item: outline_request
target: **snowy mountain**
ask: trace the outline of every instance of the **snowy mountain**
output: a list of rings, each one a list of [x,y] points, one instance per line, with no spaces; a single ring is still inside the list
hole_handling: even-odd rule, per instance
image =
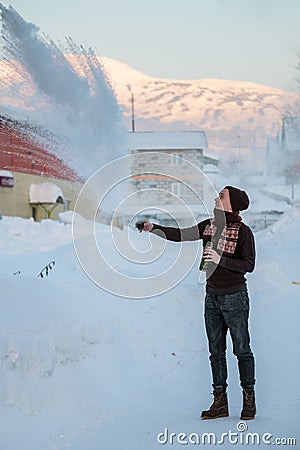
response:
[[[233,145],[238,145],[237,135],[240,135],[243,140],[242,144],[252,145],[255,137],[257,145],[265,143],[264,136],[276,135],[281,126],[282,117],[285,113],[286,105],[291,102],[294,94],[251,82],[214,79],[184,80],[160,79],[142,73],[118,61],[108,58],[100,58],[119,101],[128,119],[128,127],[130,127],[131,119],[131,95],[133,91],[136,123],[136,130],[204,129],[209,137],[209,143],[214,147],[225,140]]]
[[[240,147],[266,146],[266,136],[275,136],[281,127],[282,117],[286,114],[287,104],[293,103],[293,93],[250,82],[214,79],[184,80],[160,79],[142,73],[114,59],[103,57],[94,58],[94,65],[101,64],[113,88],[124,115],[127,129],[131,129],[131,99],[134,94],[135,125],[136,131],[153,130],[205,130],[208,138],[208,143],[212,149]],[[1,99],[2,106],[21,108],[33,116],[37,105],[42,107],[46,97],[36,99],[35,86],[25,73],[24,68],[15,63],[12,67],[8,62],[0,61]],[[93,69],[84,63],[81,55],[76,56],[68,54],[67,59],[73,68],[82,78],[90,82],[94,75]],[[76,92],[77,98],[81,92]]]

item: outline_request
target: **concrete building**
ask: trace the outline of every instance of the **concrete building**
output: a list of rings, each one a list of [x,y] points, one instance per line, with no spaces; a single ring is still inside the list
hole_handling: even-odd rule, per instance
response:
[[[157,207],[162,207],[168,205],[170,211],[178,217],[184,213],[185,205],[198,210],[200,216],[208,214],[202,207],[206,200],[209,183],[205,175],[205,167],[218,166],[218,159],[209,151],[204,131],[186,131],[178,132],[130,132],[128,138],[128,152],[134,156],[131,169],[132,183],[133,192],[135,192],[135,204]]]

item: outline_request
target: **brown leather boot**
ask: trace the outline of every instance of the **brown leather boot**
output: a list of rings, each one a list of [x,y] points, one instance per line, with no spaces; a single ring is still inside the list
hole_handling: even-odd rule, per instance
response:
[[[214,398],[214,400],[209,410],[202,411],[201,415],[201,419],[214,419],[229,416],[228,407],[227,394],[216,390],[214,390],[213,392]]]
[[[252,420],[255,418],[256,410],[255,397],[255,393],[253,388],[243,388],[243,406],[240,419],[243,420]]]

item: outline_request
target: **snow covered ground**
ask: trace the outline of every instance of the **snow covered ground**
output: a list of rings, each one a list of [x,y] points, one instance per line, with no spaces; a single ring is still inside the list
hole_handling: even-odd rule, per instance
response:
[[[200,421],[199,412],[211,404],[211,379],[203,320],[204,286],[198,284],[198,260],[184,280],[172,290],[149,299],[132,300],[113,295],[101,289],[86,276],[76,257],[73,245],[71,224],[46,220],[40,223],[18,218],[4,217],[0,222],[0,276],[1,280],[0,351],[0,450],[121,450],[151,450],[161,448],[210,447],[216,438],[215,447],[236,448],[276,445],[276,439],[295,438],[299,447],[300,400],[299,361],[299,337],[300,287],[291,283],[300,279],[298,259],[300,252],[300,211],[290,209],[273,227],[257,234],[257,264],[255,272],[247,277],[252,304],[251,315],[252,348],[256,355],[258,416],[255,420],[247,423],[248,429],[244,431],[239,419],[241,400],[236,361],[231,352],[231,343],[228,339],[230,417],[213,421]],[[149,235],[129,229],[132,245],[148,245]],[[179,244],[168,242],[163,254],[171,266],[177,253]],[[99,242],[109,242],[110,228],[100,224],[95,230]],[[51,261],[56,261],[48,277],[38,278],[39,271]],[[132,263],[123,258],[122,269],[130,273]],[[121,263],[112,246],[111,259]],[[118,231],[125,238],[128,230]],[[134,272],[138,273],[139,265],[134,265]],[[160,239],[151,235],[153,241]]]

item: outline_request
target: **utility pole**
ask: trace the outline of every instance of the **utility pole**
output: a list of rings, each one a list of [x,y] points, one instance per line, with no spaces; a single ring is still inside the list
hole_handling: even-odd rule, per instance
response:
[[[241,137],[242,136],[238,135],[238,167],[239,183],[241,180]]]
[[[135,123],[134,106],[134,94],[130,84],[127,84],[128,91],[131,92],[131,130],[133,134],[135,131]]]
[[[291,200],[293,201],[295,198],[295,172],[295,159],[294,157],[295,151],[292,151],[291,156],[291,191]]]
[[[134,134],[135,130],[135,125],[134,108],[134,94],[132,91],[131,96],[131,107],[132,123],[132,131]]]

